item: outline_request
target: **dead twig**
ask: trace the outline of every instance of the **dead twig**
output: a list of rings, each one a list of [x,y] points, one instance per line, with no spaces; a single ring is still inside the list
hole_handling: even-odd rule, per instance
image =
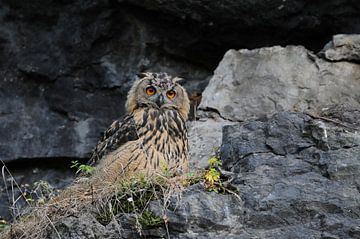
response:
[[[309,116],[314,119],[318,119],[333,123],[349,129],[355,130],[359,130],[358,128],[352,127],[341,122],[333,119],[321,116],[318,116],[311,113],[306,112],[305,114]]]

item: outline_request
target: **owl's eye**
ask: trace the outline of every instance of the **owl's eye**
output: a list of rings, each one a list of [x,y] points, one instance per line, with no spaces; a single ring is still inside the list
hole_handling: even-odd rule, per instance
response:
[[[168,90],[166,94],[169,99],[173,99],[175,97],[176,93],[174,90],[169,90],[169,92]]]
[[[155,94],[156,93],[156,89],[152,86],[150,86],[146,88],[146,91],[147,95],[151,96]]]

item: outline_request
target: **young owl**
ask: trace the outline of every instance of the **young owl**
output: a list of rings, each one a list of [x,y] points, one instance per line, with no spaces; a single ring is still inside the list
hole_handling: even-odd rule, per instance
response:
[[[98,170],[104,172],[106,178],[111,177],[115,178],[124,173],[139,172],[147,174],[151,174],[159,172],[165,168],[174,174],[183,172],[188,169],[188,147],[187,134],[185,122],[187,120],[190,106],[188,97],[184,88],[178,84],[179,78],[174,78],[164,73],[144,73],[143,77],[135,82],[129,92],[126,107],[128,115],[121,121],[115,121],[104,134],[103,139],[99,142],[90,159],[93,165],[97,165]]]

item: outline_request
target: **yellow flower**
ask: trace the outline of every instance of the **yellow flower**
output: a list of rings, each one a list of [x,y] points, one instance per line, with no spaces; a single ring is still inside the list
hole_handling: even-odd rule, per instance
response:
[[[222,163],[221,162],[217,157],[213,157],[209,159],[208,162],[209,167],[212,167],[221,166]]]
[[[216,169],[212,168],[205,174],[205,180],[211,184],[212,186],[216,181],[217,183],[220,179],[220,174]]]

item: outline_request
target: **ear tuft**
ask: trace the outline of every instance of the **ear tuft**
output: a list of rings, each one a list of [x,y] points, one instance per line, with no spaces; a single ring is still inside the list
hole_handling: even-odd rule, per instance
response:
[[[152,77],[153,75],[153,73],[151,72],[141,72],[136,74],[140,79],[143,78],[148,77]]]
[[[173,81],[176,83],[181,84],[185,82],[185,79],[184,78],[176,77],[172,79],[174,80]]]

